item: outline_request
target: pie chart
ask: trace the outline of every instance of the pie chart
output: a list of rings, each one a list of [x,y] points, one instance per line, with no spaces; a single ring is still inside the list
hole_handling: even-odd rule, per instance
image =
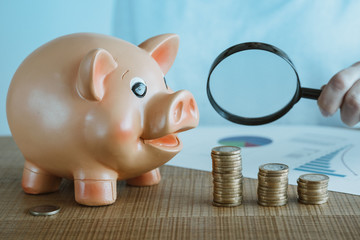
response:
[[[223,145],[227,145],[241,147],[258,147],[270,144],[272,143],[272,140],[268,138],[264,137],[256,136],[232,136],[234,137],[229,137],[223,138],[218,141],[219,144]]]

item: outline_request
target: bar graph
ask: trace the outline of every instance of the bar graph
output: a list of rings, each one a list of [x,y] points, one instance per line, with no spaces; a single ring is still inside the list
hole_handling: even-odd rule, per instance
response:
[[[343,163],[345,167],[347,167],[344,161],[343,156],[344,158],[344,154],[350,147],[351,149],[351,145],[348,145],[341,147],[331,152],[321,156],[302,165],[293,169],[295,170],[312,173],[316,173],[323,174],[330,176],[342,177],[346,177],[346,175],[341,173],[339,173],[334,169],[331,168],[331,163],[334,158],[340,154],[343,154],[341,155],[342,163]]]

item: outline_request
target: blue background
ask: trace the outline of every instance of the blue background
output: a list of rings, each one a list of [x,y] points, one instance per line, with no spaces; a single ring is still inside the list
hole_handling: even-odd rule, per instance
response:
[[[200,109],[200,125],[231,124],[217,114],[212,108],[207,98],[205,89],[207,76],[211,63],[218,54],[229,46],[246,41],[260,41],[272,44],[284,50],[294,62],[299,73],[302,85],[306,87],[319,88],[328,81],[338,71],[360,60],[360,1],[331,0],[325,1],[311,1],[265,0],[251,1],[197,0],[157,1],[142,0],[72,1],[66,0],[58,1],[32,0],[34,1],[0,0],[0,51],[0,135],[10,135],[6,117],[6,95],[12,76],[24,58],[39,46],[59,36],[76,32],[94,32],[112,35],[137,44],[154,35],[170,32],[180,34],[180,46],[177,58],[172,68],[167,75],[168,84],[175,90],[188,89],[194,94]],[[316,102],[309,100],[301,100],[285,117],[274,123],[337,125],[343,126],[337,114],[330,118],[323,118],[317,108]]]

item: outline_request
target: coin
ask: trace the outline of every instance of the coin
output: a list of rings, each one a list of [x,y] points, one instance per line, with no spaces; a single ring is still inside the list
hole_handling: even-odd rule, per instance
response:
[[[219,207],[234,207],[238,206],[242,204],[242,202],[232,203],[218,203],[214,201],[213,200],[213,205]]]
[[[231,189],[232,190],[226,189],[214,189],[213,195],[214,194],[216,194],[224,196],[233,195],[242,195],[243,191],[242,192],[242,188],[240,188],[235,190]]]
[[[297,180],[298,187],[299,186],[305,188],[326,188],[328,187],[328,183],[313,183],[309,182],[305,183],[300,181],[301,180]]]
[[[214,201],[218,203],[235,203],[237,202],[242,201],[242,196],[232,197],[222,197],[212,196],[214,197]]]
[[[323,199],[328,198],[328,194],[316,195],[306,195],[302,194],[298,196],[300,197],[298,198],[300,198],[304,200],[310,201],[312,200],[319,201]]]
[[[260,182],[259,180],[258,185],[261,186],[269,188],[287,188],[288,184],[288,182],[266,182],[264,181]]]
[[[329,179],[330,178],[326,175],[322,174],[304,174],[299,177],[299,181],[306,183],[328,183]]]
[[[234,160],[236,161],[240,161],[242,160],[242,156],[241,158],[240,154],[231,154],[223,155],[215,154],[211,153],[212,160],[213,159],[214,159],[226,161],[226,160],[230,161]]]
[[[213,171],[217,173],[237,173],[237,172],[241,173],[242,169],[242,167],[241,166],[235,167],[227,167],[213,166]]]
[[[233,180],[242,179],[242,175],[238,174],[231,174],[213,173],[213,178],[220,181],[225,180]]]
[[[221,162],[217,163],[213,162],[213,167],[228,168],[238,168],[242,166],[241,162],[235,162],[237,163],[231,162],[223,162],[219,163]]]
[[[213,194],[214,198],[220,199],[221,198],[227,199],[232,198],[236,198],[241,197],[241,194],[239,193],[229,193],[227,194],[214,192]]]
[[[284,173],[268,172],[264,172],[260,171],[259,170],[258,175],[260,175],[264,177],[279,177],[284,176]]]
[[[264,191],[259,189],[257,191],[258,195],[269,196],[269,197],[272,196],[287,196],[287,191],[279,192]]]
[[[298,193],[300,194],[313,195],[324,194],[326,193],[327,195],[328,191],[327,188],[317,189],[310,189],[302,188],[298,188]]]
[[[42,205],[40,206],[36,206],[29,209],[30,214],[32,214],[34,216],[48,216],[56,214],[60,211],[60,207],[53,205]]]
[[[267,164],[261,165],[259,168],[260,171],[265,172],[270,172],[284,173],[289,171],[289,169],[287,165],[279,163],[269,163]]]
[[[212,154],[221,155],[231,155],[240,154],[241,150],[239,147],[233,146],[217,146],[219,147],[214,147],[212,150]]]
[[[240,183],[225,183],[217,182],[213,181],[214,188],[229,189],[227,188],[235,189],[239,188],[241,186]]]
[[[259,201],[258,200],[258,204],[263,206],[270,207],[275,207],[282,206],[287,204],[287,198],[286,200],[275,202],[277,201],[273,202]]]
[[[282,201],[287,199],[287,195],[271,196],[267,196],[259,195],[258,193],[258,200],[262,201],[271,202],[277,202]]]
[[[278,192],[287,192],[287,188],[288,189],[286,185],[286,187],[284,186],[275,188],[275,187],[270,188],[266,186],[264,186],[258,185],[257,189],[263,191]]]
[[[288,176],[286,175],[275,177],[266,177],[262,175],[258,174],[258,179],[259,181],[274,182],[288,182]]]
[[[327,199],[325,199],[318,201],[308,201],[300,199],[298,199],[299,202],[305,204],[314,205],[318,205],[326,203],[328,201],[328,197]]]

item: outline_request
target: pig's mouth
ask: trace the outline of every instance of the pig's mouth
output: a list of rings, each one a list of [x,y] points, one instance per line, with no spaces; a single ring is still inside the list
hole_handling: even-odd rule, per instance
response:
[[[177,138],[177,134],[173,133],[175,134],[171,134],[161,137],[160,138],[143,140],[145,144],[151,145],[158,148],[165,150],[177,150],[181,147],[181,143],[178,137]]]

